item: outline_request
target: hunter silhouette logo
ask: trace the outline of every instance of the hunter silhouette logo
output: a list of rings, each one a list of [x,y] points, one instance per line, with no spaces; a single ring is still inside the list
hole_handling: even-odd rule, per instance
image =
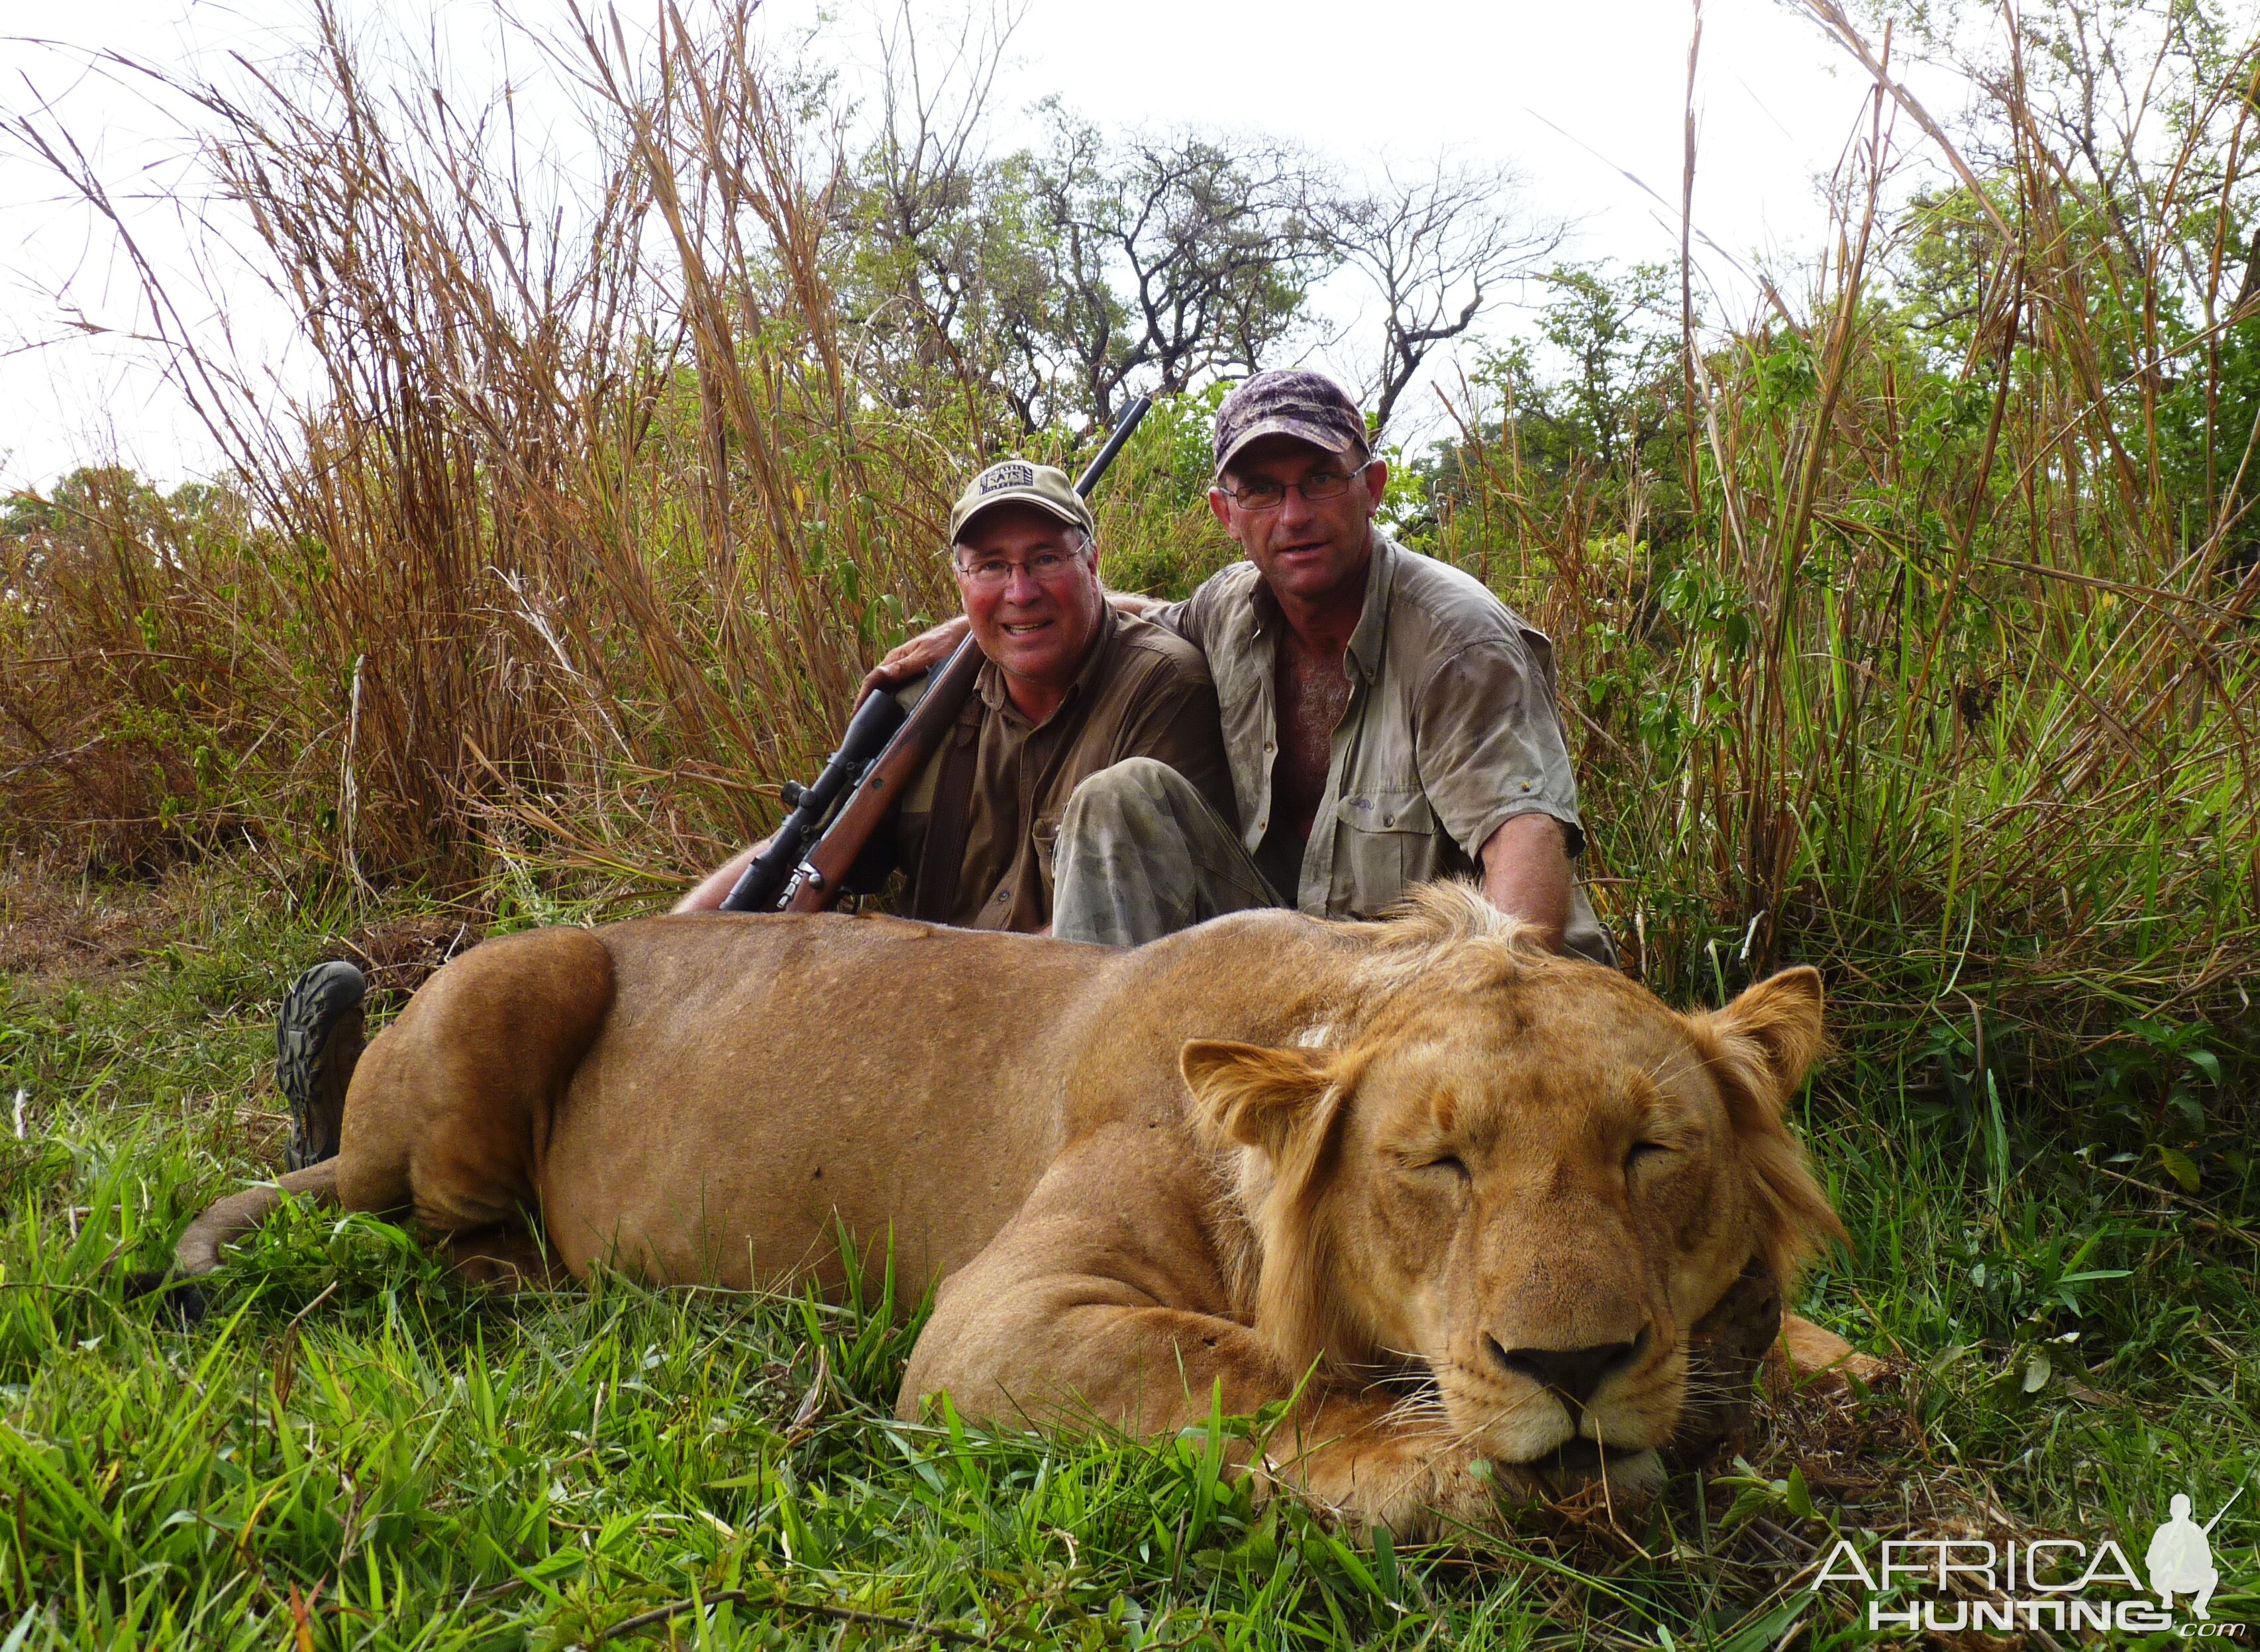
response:
[[[2210,1620],[2209,1602],[2221,1577],[2213,1563],[2208,1537],[2214,1527],[2243,1492],[2242,1485],[2213,1519],[2201,1527],[2190,1519],[2192,1498],[2185,1494],[2176,1494],[2171,1500],[2171,1519],[2156,1529],[2145,1555],[2150,1584],[2165,1608],[2171,1611],[2176,1594],[2191,1593],[2190,1607],[2199,1620]]]
[[[2094,1545],[2075,1539],[2038,1538],[2000,1545],[1978,1538],[1921,1537],[1885,1540],[1864,1555],[1849,1538],[1840,1538],[1820,1565],[1813,1587],[1856,1581],[1870,1594],[1865,1614],[1869,1629],[2009,1634],[2020,1631],[2152,1633],[2178,1631],[2182,1637],[2242,1637],[2246,1624],[2213,1621],[2209,1605],[2222,1579],[2211,1547],[2211,1534],[2246,1489],[2241,1486],[2203,1527],[2192,1519],[2192,1498],[2185,1493],[2171,1497],[2170,1518],[2156,1528],[2143,1556],[2148,1584],[2118,1542],[2107,1537]],[[2193,1620],[2177,1620],[2177,1599],[2182,1596]]]

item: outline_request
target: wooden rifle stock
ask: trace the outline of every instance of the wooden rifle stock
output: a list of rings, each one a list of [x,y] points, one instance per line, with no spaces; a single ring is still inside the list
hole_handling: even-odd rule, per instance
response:
[[[878,690],[859,701],[848,738],[817,784],[805,791],[787,787],[788,797],[819,798],[814,808],[828,808],[835,768],[852,788],[797,863],[789,860],[804,819],[799,805],[767,855],[757,858],[720,908],[726,912],[818,912],[830,909],[841,898],[851,870],[922,769],[940,747],[975,687],[984,658],[969,635],[930,679],[926,693],[876,757],[854,775],[855,733]],[[1086,500],[1152,404],[1150,397],[1141,395],[1129,404],[1105,443],[1073,486]]]
[[[984,657],[969,636],[940,669],[899,731],[865,775],[788,881],[776,910],[797,913],[829,910],[840,898],[850,870],[923,768],[945,740],[976,682]]]

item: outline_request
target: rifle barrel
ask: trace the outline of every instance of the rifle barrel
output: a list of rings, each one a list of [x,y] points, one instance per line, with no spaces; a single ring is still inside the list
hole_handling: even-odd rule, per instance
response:
[[[2214,1516],[2201,1528],[2207,1535],[2239,1498],[2246,1488],[2244,1484],[2240,1484],[2231,1498]]]
[[[1098,483],[1152,406],[1152,397],[1141,393],[1126,408],[1120,420],[1100,450],[1074,484],[1076,491],[1087,501]]]

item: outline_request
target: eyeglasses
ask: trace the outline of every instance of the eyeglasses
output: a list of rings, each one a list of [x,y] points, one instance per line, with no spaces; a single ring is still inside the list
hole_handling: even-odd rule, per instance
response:
[[[1352,483],[1370,468],[1374,461],[1370,460],[1347,473],[1316,472],[1294,483],[1255,481],[1236,490],[1219,483],[1219,489],[1243,510],[1255,513],[1281,508],[1291,488],[1298,492],[1306,503],[1318,504],[1339,498],[1347,493]]]
[[[986,589],[999,589],[1009,583],[1015,570],[1025,569],[1038,583],[1048,584],[1066,578],[1078,558],[1075,554],[1044,550],[1019,562],[1000,556],[987,556],[973,562],[958,561],[955,565],[960,575],[973,584]]]

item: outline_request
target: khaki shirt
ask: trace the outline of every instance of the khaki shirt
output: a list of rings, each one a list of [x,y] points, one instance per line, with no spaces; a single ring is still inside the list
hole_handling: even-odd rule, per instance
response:
[[[1062,705],[1043,724],[1033,724],[1011,703],[1003,676],[993,663],[983,664],[975,693],[981,709],[964,856],[945,920],[958,926],[1034,932],[1050,924],[1053,901],[1053,852],[1062,814],[1076,785],[1096,771],[1133,756],[1149,756],[1179,771],[1227,819],[1233,809],[1233,787],[1219,733],[1217,696],[1199,653],[1179,637],[1148,621],[1119,613],[1105,604],[1098,639]],[[897,863],[917,877],[948,742],[914,781],[896,819]],[[898,696],[912,705],[923,685]]]
[[[1503,822],[1522,813],[1542,812],[1563,825],[1573,856],[1584,847],[1575,782],[1557,711],[1551,644],[1476,580],[1449,565],[1406,550],[1376,529],[1362,613],[1346,651],[1351,699],[1333,735],[1328,776],[1292,891],[1282,890],[1302,912],[1333,916],[1371,916],[1395,902],[1412,883],[1477,871],[1479,850]],[[1148,616],[1199,647],[1216,686],[1243,844],[1255,856],[1270,826],[1277,732],[1275,643],[1284,619],[1254,564],[1242,561],[1213,575],[1191,597]],[[1613,964],[1613,950],[1580,888],[1574,890],[1564,943],[1570,951]]]

